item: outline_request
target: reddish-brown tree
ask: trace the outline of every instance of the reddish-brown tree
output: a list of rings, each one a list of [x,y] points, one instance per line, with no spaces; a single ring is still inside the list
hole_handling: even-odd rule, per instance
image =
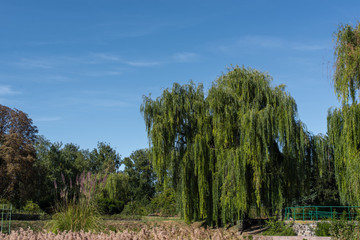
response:
[[[33,124],[32,119],[29,118],[27,114],[19,110],[0,105],[0,199],[4,198],[18,204],[29,199],[31,192],[31,182],[33,174],[33,164],[36,158],[35,150],[33,145],[37,134],[37,128]]]

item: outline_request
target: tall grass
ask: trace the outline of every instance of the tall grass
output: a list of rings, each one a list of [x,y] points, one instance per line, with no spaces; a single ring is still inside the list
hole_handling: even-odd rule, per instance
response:
[[[13,231],[10,235],[0,234],[0,239],[9,240],[17,239],[26,240],[30,240],[34,239],[41,240],[75,240],[79,239],[96,240],[162,240],[183,239],[206,240],[247,240],[251,238],[241,236],[239,233],[231,232],[224,229],[212,229],[196,228],[189,226],[185,226],[181,227],[177,226],[161,226],[152,228],[144,227],[138,232],[126,230],[120,232],[116,232],[110,231],[106,233],[102,232],[97,233],[80,231],[78,232],[69,231],[65,232],[60,232],[57,234],[50,232],[42,231],[44,232],[34,232],[30,230],[25,230]],[[252,239],[260,239],[255,237]]]
[[[104,224],[98,207],[96,202],[96,198],[100,189],[104,184],[106,180],[105,178],[100,180],[89,172],[88,174],[83,173],[78,177],[74,186],[72,185],[71,180],[69,185],[66,185],[64,176],[62,174],[62,179],[65,187],[60,192],[60,201],[57,202],[56,211],[49,223],[46,226],[53,232],[71,231],[75,232],[80,231],[89,232],[87,231],[98,232],[104,230]],[[57,185],[55,181],[55,188],[57,191]]]

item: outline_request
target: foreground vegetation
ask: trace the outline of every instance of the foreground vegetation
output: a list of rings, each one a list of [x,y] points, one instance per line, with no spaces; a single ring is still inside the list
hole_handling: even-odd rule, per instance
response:
[[[199,229],[188,227],[179,228],[177,227],[156,227],[152,229],[142,228],[140,232],[127,231],[121,232],[98,233],[84,232],[83,231],[77,232],[62,232],[58,234],[55,234],[51,232],[41,232],[35,233],[30,230],[22,230],[13,232],[9,235],[0,234],[0,238],[6,240],[17,239],[21,239],[25,240],[30,239],[46,240],[65,239],[71,240],[75,239],[102,240],[110,240],[125,239],[123,240],[138,239],[149,240],[156,239],[160,240],[175,239],[197,239],[201,240],[214,239],[247,239],[235,233],[226,231],[222,229],[213,230],[207,229]]]
[[[204,221],[206,226],[217,227],[233,226],[236,222],[252,217],[281,216],[284,205],[336,205],[341,204],[360,205],[360,106],[357,96],[360,92],[360,24],[356,27],[346,25],[339,28],[335,50],[336,68],[334,79],[335,91],[342,104],[340,108],[330,110],[328,116],[328,134],[314,136],[298,117],[296,102],[286,90],[284,85],[273,86],[271,75],[254,69],[236,66],[218,78],[208,92],[204,92],[203,86],[192,83],[182,85],[174,83],[172,89],[166,89],[156,100],[145,96],[141,107],[151,148],[134,151],[129,157],[122,158],[109,144],[100,142],[92,151],[80,149],[76,144],[52,143],[42,136],[37,136],[37,129],[28,115],[19,110],[0,105],[0,202],[12,203],[15,207],[45,212],[53,216],[45,227],[53,232],[74,237],[78,234],[93,237],[105,237],[104,231],[115,237],[142,238],[146,239],[174,237],[215,238],[238,237],[235,233],[211,229],[195,229],[190,226],[174,227],[165,226],[143,227],[139,233],[127,230],[110,233],[101,216],[119,214],[142,216],[150,214],[165,216],[179,215],[188,224],[197,221]],[[272,228],[289,235],[290,229],[279,223],[274,223]],[[11,234],[29,236],[34,232],[20,230]],[[36,233],[42,236],[53,238],[52,233]],[[350,232],[358,234],[356,223]],[[119,170],[120,165],[124,166],[123,171]]]
[[[204,228],[200,226],[200,222],[189,225],[186,224],[179,218],[149,217],[144,217],[140,220],[105,220],[105,231],[97,233],[80,231],[74,232],[60,232],[57,234],[50,232],[46,232],[43,230],[47,224],[46,221],[17,222],[13,223],[18,227],[13,228],[13,233],[9,235],[0,235],[0,239],[72,239],[146,239],[228,239],[245,239],[240,236],[238,231],[234,229],[227,230],[223,228],[220,229]]]
[[[12,225],[13,234],[0,236],[1,239],[12,236],[8,239],[13,239],[20,236],[23,239],[30,239],[36,236],[40,239],[51,238],[60,239],[64,239],[80,237],[94,239],[101,237],[100,239],[132,239],[226,239],[249,239],[253,236],[246,232],[241,234],[236,226],[229,228],[213,228],[204,226],[204,222],[196,222],[189,225],[184,223],[182,219],[178,217],[143,217],[139,219],[134,219],[124,216],[112,216],[113,219],[108,219],[104,220],[105,229],[101,232],[95,233],[86,233],[83,231],[73,231],[69,234],[61,231],[56,234],[45,231],[47,225],[49,221],[14,221]],[[331,220],[319,222],[315,232],[315,236],[326,236],[341,240],[358,240],[360,235],[360,228],[357,221],[348,221],[344,219],[338,220]],[[296,236],[290,222],[286,224],[281,221],[270,220],[265,227],[266,231],[260,233],[256,233],[258,237],[261,235],[268,236]]]

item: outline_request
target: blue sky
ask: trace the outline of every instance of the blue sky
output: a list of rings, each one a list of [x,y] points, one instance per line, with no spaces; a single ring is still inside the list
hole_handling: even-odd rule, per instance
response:
[[[196,83],[203,83],[207,90],[213,81],[231,65],[242,65],[267,72],[274,78],[273,85],[287,84],[287,91],[296,99],[300,118],[314,134],[326,132],[326,119],[328,108],[339,105],[332,86],[334,40],[332,36],[340,24],[356,24],[359,19],[360,1],[207,1],[203,0],[181,1],[158,1],[64,0],[24,1],[17,0],[0,2],[0,104],[19,109],[29,114],[42,135],[54,142],[75,143],[84,149],[96,147],[98,141],[109,142],[124,158],[137,149],[148,147],[144,121],[139,109],[144,95],[159,96],[164,88],[171,87],[174,82],[187,83],[192,80]]]

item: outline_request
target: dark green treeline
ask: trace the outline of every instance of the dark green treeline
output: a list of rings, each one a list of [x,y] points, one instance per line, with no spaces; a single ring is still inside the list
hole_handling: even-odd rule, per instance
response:
[[[286,92],[283,85],[271,87],[271,76],[253,69],[235,67],[214,82],[206,97],[201,84],[197,86],[193,83],[182,85],[175,83],[172,88],[164,90],[161,96],[154,100],[145,96],[141,108],[145,121],[151,149],[153,165],[160,180],[176,189],[181,213],[187,222],[199,219],[207,219],[208,223],[220,225],[248,217],[250,209],[256,209],[258,213],[264,208],[270,215],[279,212],[285,205],[299,203],[309,198],[320,198],[321,191],[317,184],[329,181],[331,189],[333,179],[322,179],[322,170],[333,164],[326,139],[322,136],[312,136],[298,118],[295,100]]]

